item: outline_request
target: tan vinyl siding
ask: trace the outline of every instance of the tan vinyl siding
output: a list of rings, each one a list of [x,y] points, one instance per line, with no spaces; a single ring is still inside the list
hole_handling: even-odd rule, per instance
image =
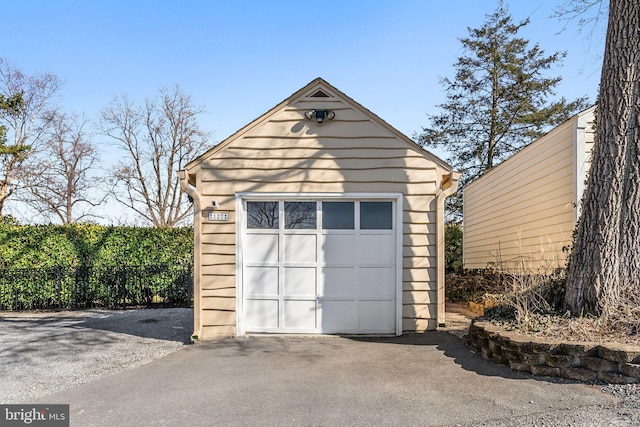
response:
[[[403,235],[402,263],[403,299],[403,325],[406,330],[434,329],[436,325],[437,253],[435,199],[445,170],[417,148],[402,140],[347,101],[339,98],[303,98],[290,105],[286,105],[235,138],[231,138],[223,147],[218,147],[187,173],[197,175],[197,189],[204,196],[201,232],[203,336],[207,336],[223,330],[235,331],[236,261],[236,193],[255,192],[286,193],[371,193],[390,192],[403,194]],[[330,108],[336,112],[335,119],[322,125],[305,119],[304,112],[312,108]],[[229,221],[224,223],[207,222],[207,208],[214,198],[220,204],[219,211],[229,212]]]
[[[436,304],[437,293],[434,291],[403,291],[403,300],[408,303],[423,304]]]
[[[230,182],[237,186],[237,180],[242,180],[246,187],[250,188],[252,183],[262,183],[269,180],[275,180],[286,181],[287,185],[302,183],[320,183],[324,185],[344,185],[346,189],[346,183],[353,185],[366,184],[370,186],[377,183],[385,185],[389,188],[397,187],[397,183],[404,184],[423,184],[427,193],[436,194],[436,184],[432,174],[419,170],[402,170],[398,168],[391,168],[379,167],[368,169],[348,169],[336,168],[338,161],[333,168],[316,167],[315,162],[309,162],[305,167],[293,168],[277,168],[255,169],[250,166],[242,169],[232,170],[211,170],[203,171],[202,182],[212,181],[219,184]],[[268,166],[270,162],[264,161],[263,164]],[[213,186],[212,191],[217,187]]]
[[[261,162],[252,165],[251,169],[261,171],[273,169],[304,169],[311,160],[317,169],[334,169],[338,163],[343,169],[361,171],[381,169],[395,169],[420,170],[426,172],[422,167],[424,167],[424,158],[418,157],[381,157],[373,166],[370,157],[361,158],[355,156],[363,153],[345,150],[332,156],[316,157],[318,148],[301,150],[300,148],[283,150],[277,158],[272,158],[273,152],[261,157]],[[243,158],[220,158],[209,161],[203,168],[203,174],[212,169],[210,172],[236,170],[245,163]],[[435,178],[435,167],[430,171]],[[245,151],[245,156],[250,152]],[[371,151],[366,154],[371,156]]]
[[[467,186],[464,193],[464,226],[463,255],[465,268],[484,268],[497,263],[499,268],[513,269],[524,262],[525,266],[535,268],[563,265],[565,256],[561,248],[570,242],[573,225],[573,156],[574,132],[573,122],[567,122],[512,157],[477,181]]]
[[[204,289],[201,294],[208,297],[231,297],[235,298],[236,293],[235,290],[235,286],[229,286],[225,287],[222,287],[214,289]]]
[[[431,318],[427,319],[423,318],[417,318],[403,317],[403,321],[402,323],[404,331],[417,331],[432,330],[437,328],[437,322],[435,318]],[[432,313],[429,313],[430,316]]]

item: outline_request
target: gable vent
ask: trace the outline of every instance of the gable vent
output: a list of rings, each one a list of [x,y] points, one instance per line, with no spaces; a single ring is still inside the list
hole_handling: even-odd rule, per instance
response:
[[[313,97],[329,97],[329,95],[320,90],[317,91],[317,92],[310,96]]]

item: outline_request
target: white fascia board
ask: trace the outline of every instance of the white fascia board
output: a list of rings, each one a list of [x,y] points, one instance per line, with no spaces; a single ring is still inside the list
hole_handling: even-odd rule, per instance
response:
[[[573,202],[574,206],[573,213],[573,218],[574,224],[577,223],[581,213],[581,202],[585,187],[586,173],[586,128],[590,120],[593,116],[593,108],[577,116],[577,118],[574,123],[573,146]]]

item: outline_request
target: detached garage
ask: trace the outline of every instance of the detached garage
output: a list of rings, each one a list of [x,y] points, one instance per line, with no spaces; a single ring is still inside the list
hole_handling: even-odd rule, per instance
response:
[[[180,173],[182,188],[194,201],[195,258],[194,263],[194,334],[202,339],[231,334],[260,333],[395,334],[433,329],[444,322],[444,199],[456,190],[459,173],[322,79],[315,80],[257,119],[184,167]]]

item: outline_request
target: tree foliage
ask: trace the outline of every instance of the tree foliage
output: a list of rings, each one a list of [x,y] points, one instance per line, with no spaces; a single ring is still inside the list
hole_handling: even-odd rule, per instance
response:
[[[463,270],[463,255],[462,251],[463,247],[463,231],[461,225],[456,223],[450,223],[445,225],[445,268],[447,272],[458,272]]]
[[[116,99],[102,111],[101,127],[104,134],[110,137],[115,144],[123,153],[123,157],[111,174],[113,193],[120,202],[143,217],[150,223],[158,227],[174,227],[188,216],[191,208],[180,188],[177,173],[189,160],[202,150],[208,141],[209,135],[200,129],[197,120],[199,115],[203,113],[203,108],[192,104],[191,98],[176,85],[173,89],[163,88],[155,99],[147,99],[143,105],[137,105],[124,96]]]
[[[22,94],[15,94],[7,96],[0,94],[0,117],[5,117],[20,113],[19,112],[23,105]],[[0,123],[0,156],[18,156],[31,148],[28,146],[23,146],[7,145],[7,127]]]
[[[640,303],[640,210],[640,4],[635,0],[611,0],[609,4],[608,25],[596,116],[597,120],[595,140],[591,167],[581,205],[582,211],[576,230],[568,275],[566,301],[574,314],[592,313],[610,317],[620,314],[635,319],[636,325],[640,319],[638,309]]]
[[[587,106],[585,97],[570,102],[563,98],[552,100],[561,77],[548,77],[544,74],[552,67],[560,63],[565,56],[566,52],[557,52],[547,56],[537,43],[531,46],[529,41],[518,36],[520,30],[530,23],[528,19],[515,23],[505,5],[501,2],[494,13],[488,15],[481,28],[468,28],[469,36],[459,39],[466,53],[455,62],[455,79],[444,78],[441,82],[446,92],[446,101],[438,106],[441,112],[428,117],[430,123],[418,137],[418,142],[427,147],[441,147],[449,152],[448,161],[463,174],[456,196],[449,201],[449,213],[459,220],[462,210],[461,192],[464,185],[474,180],[546,132],[552,127],[567,120],[574,114]]]

